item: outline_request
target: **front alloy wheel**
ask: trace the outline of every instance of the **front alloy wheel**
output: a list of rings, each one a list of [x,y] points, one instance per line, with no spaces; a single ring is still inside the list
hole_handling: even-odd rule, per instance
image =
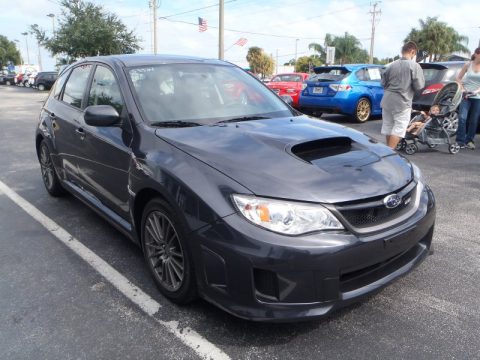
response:
[[[361,122],[363,122],[367,121],[370,117],[371,113],[371,105],[369,100],[365,98],[362,98],[358,101],[355,112],[355,117],[356,121]]]
[[[63,196],[65,192],[56,173],[53,163],[51,159],[49,148],[43,139],[39,147],[39,155],[38,155],[41,168],[41,172],[44,185],[49,194],[55,197]]]
[[[148,266],[160,291],[171,300],[178,303],[187,303],[194,299],[196,294],[196,288],[192,268],[185,241],[178,222],[168,204],[159,199],[154,199],[146,206],[142,221],[142,242],[145,258]]]

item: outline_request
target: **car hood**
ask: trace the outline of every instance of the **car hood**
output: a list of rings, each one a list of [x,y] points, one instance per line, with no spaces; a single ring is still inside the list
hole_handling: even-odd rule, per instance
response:
[[[302,116],[298,117],[261,120],[205,126],[181,128],[160,128],[155,131],[157,136],[201,161],[213,167],[259,196],[316,202],[331,203],[350,201],[373,197],[393,192],[404,186],[412,180],[412,170],[409,162],[387,147],[359,132],[342,126]]]

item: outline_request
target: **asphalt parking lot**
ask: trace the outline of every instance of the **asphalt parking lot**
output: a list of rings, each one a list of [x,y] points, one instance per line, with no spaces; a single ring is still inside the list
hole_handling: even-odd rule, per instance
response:
[[[437,219],[434,237],[435,253],[410,274],[363,302],[342,310],[323,320],[289,324],[260,324],[237,319],[201,300],[184,307],[174,305],[160,295],[149,275],[140,250],[79,201],[70,196],[59,199],[49,197],[43,186],[34,147],[34,133],[39,110],[47,93],[25,88],[0,86],[0,182],[23,199],[15,201],[0,189],[0,355],[0,359],[193,359],[201,358],[229,359],[480,359],[480,223],[477,219],[480,211],[480,151],[462,150],[458,155],[450,155],[445,145],[434,150],[422,146],[418,153],[410,157],[422,170],[437,198]],[[75,239],[108,264],[140,292],[144,292],[158,307],[150,313],[133,301],[56,237],[54,229],[37,221],[39,216],[51,219],[71,237],[66,242]],[[372,120],[364,124],[354,124],[342,117],[329,115],[328,119],[354,128],[380,139],[381,120]],[[37,220],[27,211],[19,206],[24,201],[38,209]]]

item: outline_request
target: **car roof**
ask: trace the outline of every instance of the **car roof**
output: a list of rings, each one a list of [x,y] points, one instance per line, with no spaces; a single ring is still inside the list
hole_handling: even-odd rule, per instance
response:
[[[114,63],[122,65],[126,67],[132,67],[150,65],[161,64],[184,63],[205,63],[214,64],[233,65],[227,62],[215,59],[207,59],[198,57],[178,55],[173,55],[159,54],[155,55],[149,54],[124,54],[120,55],[115,55],[91,57],[85,58],[79,61],[98,61],[113,65]]]
[[[318,68],[318,69],[323,68],[345,68],[349,71],[351,72],[364,67],[378,67],[380,68],[385,66],[386,65],[370,64],[346,64],[342,65],[328,65],[315,67],[314,70]]]
[[[465,61],[446,61],[444,62],[436,62],[424,63],[420,63],[421,67],[422,65],[427,66],[432,64],[435,65],[442,65],[446,67],[455,66],[462,66],[467,62]]]

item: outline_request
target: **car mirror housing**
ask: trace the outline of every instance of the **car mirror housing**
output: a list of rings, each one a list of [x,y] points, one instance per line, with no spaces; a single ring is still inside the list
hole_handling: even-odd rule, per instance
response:
[[[84,119],[86,124],[92,126],[103,127],[116,126],[120,124],[121,122],[120,116],[115,108],[109,105],[93,105],[87,107],[84,112]]]

